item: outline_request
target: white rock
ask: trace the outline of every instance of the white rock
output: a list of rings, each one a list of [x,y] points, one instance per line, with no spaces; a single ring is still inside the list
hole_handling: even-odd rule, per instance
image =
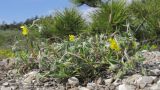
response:
[[[66,89],[69,90],[79,90],[78,87],[73,87],[75,88]],[[59,90],[65,90],[65,88],[63,89],[56,89]]]
[[[79,90],[91,90],[85,87],[79,87]]]
[[[160,79],[158,82],[157,80],[157,85],[159,85],[160,87]]]
[[[149,90],[160,90],[160,85],[155,84],[151,87],[150,88]]]
[[[150,74],[155,76],[159,76],[160,74],[160,70],[158,69],[152,69],[154,70],[150,70]]]
[[[114,86],[117,86],[121,84],[122,83],[121,79],[116,79],[113,83]]]
[[[142,78],[142,75],[136,74],[133,75],[129,77],[125,80],[124,79],[124,83],[131,84],[136,84],[136,80],[138,80],[141,76]]]
[[[28,84],[32,83],[32,81],[36,79],[36,75],[38,74],[38,71],[33,71],[29,73],[24,75],[24,80],[21,82],[24,84]]]
[[[10,83],[6,82],[2,84],[4,85],[2,86],[8,87],[10,85],[8,84]]]
[[[96,83],[97,84],[99,85],[102,84],[102,78],[101,77],[99,78],[98,79]]]
[[[76,77],[72,77],[68,79],[68,84],[69,84],[73,86],[79,85],[79,81]]]
[[[136,83],[139,87],[140,85],[140,88],[144,88],[147,84],[151,84],[158,78],[151,76],[142,76],[142,77],[137,80],[136,79]]]
[[[33,72],[30,72],[24,75],[24,77],[27,77],[33,75],[35,75],[39,72],[35,71],[31,71]]]
[[[122,84],[123,85],[119,85],[118,90],[136,90],[136,87],[132,85]]]
[[[10,86],[11,90],[17,90],[18,88],[18,86],[11,86],[11,88]]]
[[[105,85],[110,85],[112,83],[114,79],[112,78],[108,79],[104,79]]]
[[[9,87],[2,86],[0,90],[13,90],[11,89],[13,88]]]
[[[94,83],[88,83],[87,86],[87,88],[91,90],[95,90],[97,85]]]

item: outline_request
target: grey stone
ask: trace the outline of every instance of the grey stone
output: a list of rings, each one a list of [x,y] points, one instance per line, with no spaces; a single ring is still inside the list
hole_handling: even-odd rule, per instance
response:
[[[103,81],[101,77],[99,78],[98,79],[96,83],[97,84],[99,85],[103,83],[101,82]]]
[[[11,88],[10,86],[11,90],[17,90],[18,88],[18,86],[11,86]]]
[[[65,89],[67,88],[62,85],[58,84],[55,88],[54,86],[52,90],[68,90],[70,89]]]
[[[43,88],[39,87],[37,87],[36,90],[45,90]]]
[[[109,90],[115,90],[116,86],[112,85],[110,85],[109,88]]]
[[[67,89],[68,90],[79,90],[78,87],[73,87],[75,88]],[[64,90],[66,89],[61,89]],[[59,90],[61,90],[60,88]]]
[[[40,82],[33,84],[36,86],[43,86],[44,84]]]
[[[105,87],[100,87],[96,90],[106,90]]]
[[[152,76],[144,76],[140,77],[137,81],[136,79],[136,84],[142,89],[143,88],[148,84],[152,84],[157,78]]]
[[[160,70],[158,69],[154,69],[149,71],[151,72],[148,74],[155,76],[159,76],[160,74]]]
[[[105,85],[109,85],[115,80],[112,78],[108,79],[104,79]]]
[[[139,89],[142,90],[150,90],[150,87],[144,87],[144,89]]]
[[[36,75],[39,73],[37,71],[33,71],[29,73],[24,75],[24,80],[23,78],[22,83],[27,84],[31,84],[34,79],[35,81],[36,77]]]
[[[34,86],[31,84],[23,84],[23,87],[19,87],[22,89],[19,90],[23,89],[24,90],[33,90]]]
[[[126,79],[125,79],[123,83],[131,84],[135,85],[133,84],[136,84],[136,80],[138,80],[141,76],[142,78],[142,75],[136,74],[135,74],[131,76]]]
[[[60,83],[61,81],[62,80],[58,78],[54,78],[54,80],[56,83]]]
[[[79,81],[76,77],[72,77],[68,79],[68,84],[73,85],[71,86],[75,86],[79,85]]]
[[[52,87],[46,87],[44,88],[42,89],[44,90],[56,90]],[[60,90],[60,89],[59,88],[59,90]]]
[[[14,70],[9,70],[8,73],[11,74],[16,75],[18,73],[17,70],[18,69],[12,69]]]
[[[91,90],[85,87],[79,87],[79,90]]]
[[[10,85],[8,84],[10,83],[6,82],[2,84],[4,85],[2,86],[8,87]]]
[[[150,90],[160,90],[160,85],[154,84],[151,88],[150,86]]]
[[[122,84],[123,85],[119,85],[118,90],[136,90],[136,87],[132,85]]]
[[[16,83],[16,80],[12,79],[7,81],[10,83]]]
[[[13,57],[13,59],[10,58],[7,60],[8,64],[6,66],[7,69],[12,69],[14,66],[16,62],[16,61]]]
[[[65,90],[65,87],[63,86],[59,86],[59,90]]]
[[[98,85],[97,88],[98,90],[101,89],[105,89],[106,85]]]
[[[52,83],[48,82],[47,81],[44,85],[44,87],[48,87],[54,85]]]
[[[105,90],[110,90],[108,86],[107,87],[106,85]]]
[[[154,69],[159,68],[160,62],[160,52],[158,51],[147,52],[149,51],[143,53],[143,55],[144,59],[145,57],[145,61],[143,61],[143,63],[145,66],[146,67],[150,69],[150,70]]]
[[[88,83],[87,86],[87,88],[91,90],[95,90],[97,87],[98,86],[94,83]]]
[[[157,86],[158,84],[160,87],[160,80],[158,80],[157,82]]]
[[[113,83],[114,86],[118,86],[118,85],[122,84],[122,80],[120,79],[116,79]]]
[[[2,86],[0,90],[13,90],[11,89],[13,88],[9,87]]]

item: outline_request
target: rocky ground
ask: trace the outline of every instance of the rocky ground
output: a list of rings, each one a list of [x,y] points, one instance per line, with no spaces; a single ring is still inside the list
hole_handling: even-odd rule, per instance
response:
[[[10,60],[6,59],[0,62],[0,86],[1,90],[160,90],[160,77],[159,79],[160,73],[160,52],[156,51],[150,52],[145,51],[144,50],[143,55],[146,59],[143,63],[143,65],[146,71],[147,71],[145,76],[140,74],[134,74],[130,76],[126,76],[122,79],[106,78],[100,78],[93,82],[89,83],[88,82],[86,86],[82,86],[79,84],[79,80],[75,77],[73,77],[69,78],[66,84],[61,84],[59,79],[53,78],[47,78],[39,79],[38,75],[38,71],[35,70],[28,73],[23,76],[18,76],[17,71],[18,70],[12,69],[12,66],[14,62],[14,60]]]

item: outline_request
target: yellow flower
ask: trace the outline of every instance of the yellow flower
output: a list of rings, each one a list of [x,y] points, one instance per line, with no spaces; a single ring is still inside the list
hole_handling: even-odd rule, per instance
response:
[[[29,31],[26,26],[22,26],[20,27],[22,30],[22,35],[26,36],[26,34],[27,36]]]
[[[69,35],[69,41],[75,41],[75,36],[73,35]]]
[[[110,48],[116,51],[120,51],[120,48],[116,40],[112,38],[109,39],[110,44]]]

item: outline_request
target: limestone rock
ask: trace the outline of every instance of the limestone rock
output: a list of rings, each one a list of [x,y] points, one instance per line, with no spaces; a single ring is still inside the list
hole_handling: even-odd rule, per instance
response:
[[[153,69],[152,71],[151,69],[149,75],[158,76],[160,75],[160,70],[158,69]]]
[[[13,88],[9,87],[2,86],[0,90],[13,90],[11,89]]]
[[[75,88],[67,89],[68,90],[79,90],[78,87],[73,87]],[[58,89],[61,90],[65,90],[65,88],[63,89]]]
[[[120,79],[116,79],[113,83],[114,86],[118,86],[118,85],[122,84],[122,80]]]
[[[136,84],[136,80],[138,80],[141,76],[142,78],[142,75],[136,74],[133,75],[124,80],[124,83],[130,84],[134,84],[132,85]]]
[[[99,85],[102,84],[102,80],[103,81],[101,77],[97,79],[99,80],[95,81],[97,82],[95,83]]]
[[[108,79],[104,79],[105,85],[109,85],[115,80],[112,78]]]
[[[79,90],[91,90],[85,87],[79,87]]]
[[[96,90],[97,86],[95,83],[88,83],[87,86],[88,89],[91,90]]]
[[[8,87],[10,85],[8,84],[10,83],[6,82],[2,84],[4,85],[2,86]]]
[[[50,82],[46,82],[44,85],[44,87],[49,87],[54,85]]]
[[[79,85],[79,81],[76,77],[72,77],[68,79],[68,84],[72,85],[70,86],[75,86]]]
[[[150,90],[160,90],[160,85],[154,84],[151,88],[150,86]]]
[[[137,81],[136,79],[136,83],[140,88],[144,88],[147,84],[151,84],[158,78],[151,76],[144,76],[140,77]]]
[[[118,90],[136,90],[136,87],[132,85],[122,84],[123,85],[119,85]]]
[[[25,75],[24,76],[24,80],[21,82],[24,84],[31,84],[34,79],[35,81],[36,77],[36,75],[39,73],[37,71],[33,71]]]

